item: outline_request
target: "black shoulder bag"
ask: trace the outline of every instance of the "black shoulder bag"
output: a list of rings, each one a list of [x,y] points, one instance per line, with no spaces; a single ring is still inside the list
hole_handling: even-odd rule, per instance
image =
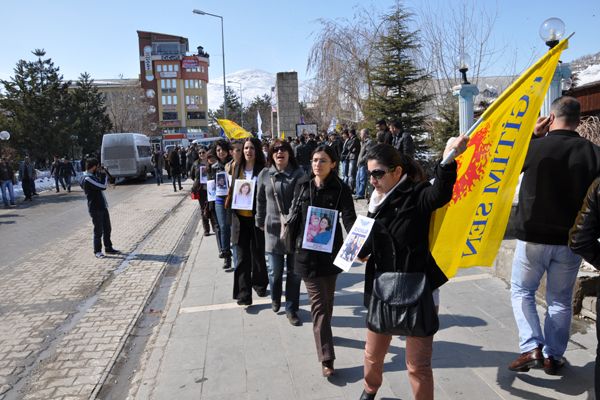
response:
[[[435,334],[439,328],[439,321],[431,289],[424,272],[395,272],[376,272],[371,296],[368,308],[367,325],[371,331],[382,334],[407,336],[426,337]],[[394,251],[394,259],[398,253],[393,239],[390,237]],[[397,268],[398,262],[395,258],[393,265]]]

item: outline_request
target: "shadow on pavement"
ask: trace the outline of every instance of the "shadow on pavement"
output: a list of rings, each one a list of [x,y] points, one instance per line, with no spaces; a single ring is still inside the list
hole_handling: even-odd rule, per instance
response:
[[[446,329],[452,327],[477,327],[484,326],[488,325],[486,321],[480,318],[471,316],[464,315],[443,314],[439,315],[440,326],[439,330]]]

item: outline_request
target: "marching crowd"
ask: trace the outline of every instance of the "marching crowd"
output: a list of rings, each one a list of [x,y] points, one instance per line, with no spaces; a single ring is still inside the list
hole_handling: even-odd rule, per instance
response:
[[[388,131],[386,121],[380,121],[375,138],[365,128],[359,132],[360,139],[352,128],[338,135],[300,137],[295,144],[278,138],[266,146],[256,138],[235,141],[219,140],[212,148],[198,147],[190,169],[201,210],[205,235],[215,232],[224,269],[233,272],[233,297],[240,306],[251,306],[253,291],[260,297],[267,296],[269,287],[273,312],[280,310],[285,272],[285,311],[290,323],[295,326],[302,325],[298,315],[300,283],[304,282],[309,298],[317,356],[325,377],[333,376],[335,355],[331,323],[334,307],[336,280],[341,270],[333,262],[343,243],[342,224],[347,233],[357,219],[353,199],[368,197],[368,217],[374,220],[373,227],[357,258],[366,262],[364,301],[368,311],[364,364],[364,390],[360,399],[373,399],[382,383],[384,359],[393,335],[406,336],[406,367],[415,399],[433,399],[432,351],[433,337],[438,328],[439,287],[447,281],[430,252],[428,234],[431,213],[450,201],[457,173],[455,161],[436,165],[432,176],[427,176],[415,160],[413,139],[394,122]],[[540,368],[550,375],[559,374],[564,365],[572,313],[573,288],[582,257],[600,267],[600,201],[600,148],[578,135],[575,130],[580,122],[580,104],[573,98],[561,97],[552,104],[550,115],[537,121],[524,166],[515,225],[518,241],[513,263],[511,283],[511,300],[518,331],[520,355],[507,366],[514,372],[527,372],[531,368]],[[254,201],[251,209],[235,209],[236,180],[255,182]],[[544,274],[547,280],[546,299],[548,306],[543,326],[536,310],[535,293]],[[211,198],[211,183],[223,170],[228,176],[228,191]],[[459,155],[466,147],[467,139],[461,136],[449,142],[444,153]],[[318,236],[334,243],[327,251],[309,246],[307,242],[321,243]],[[600,378],[597,361],[595,383],[598,391]],[[315,216],[315,209],[328,211]]]

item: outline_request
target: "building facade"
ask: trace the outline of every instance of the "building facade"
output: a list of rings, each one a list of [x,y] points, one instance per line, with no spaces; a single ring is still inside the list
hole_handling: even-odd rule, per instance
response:
[[[138,36],[140,63],[140,82],[146,96],[153,104],[149,111],[153,116],[153,122],[157,124],[157,133],[166,134],[185,134],[190,141],[204,136],[208,130],[208,107],[207,94],[209,55],[199,46],[196,53],[189,55],[188,38],[152,32],[137,31]]]

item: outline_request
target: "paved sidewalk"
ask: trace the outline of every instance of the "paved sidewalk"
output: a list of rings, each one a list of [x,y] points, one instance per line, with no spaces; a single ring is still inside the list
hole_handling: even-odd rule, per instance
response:
[[[276,315],[271,311],[269,299],[254,298],[254,305],[244,310],[231,300],[233,275],[221,269],[214,237],[203,238],[199,236],[192,246],[190,256],[165,313],[163,323],[147,347],[148,354],[133,380],[128,399],[197,399],[210,400],[271,399],[275,400],[340,399],[357,399],[362,391],[362,366],[365,332],[365,310],[362,304],[363,266],[354,268],[338,278],[333,322],[336,350],[336,377],[330,381],[323,379],[316,356],[306,292],[303,286],[300,316],[304,323],[303,327],[294,327],[289,324],[283,311]],[[517,354],[517,335],[510,305],[509,290],[504,282],[488,274],[485,268],[462,270],[460,275],[444,286],[441,293],[441,330],[436,334],[433,362],[437,399],[593,399],[593,370],[596,342],[594,326],[586,322],[576,321],[566,356],[570,364],[565,368],[563,376],[547,376],[541,369],[519,374],[508,371],[507,366]],[[386,358],[384,382],[377,399],[412,399],[404,364],[404,341],[395,337]]]
[[[14,265],[3,266],[0,286],[0,399],[86,399],[95,396],[113,364],[172,253],[189,223],[197,223],[197,202],[188,201],[187,192],[173,193],[170,185],[140,187],[137,195],[114,205],[108,192],[113,230],[112,240],[115,246],[127,254],[99,259],[94,257],[91,247],[91,220],[64,238],[50,243]],[[77,207],[86,207],[83,198]]]

